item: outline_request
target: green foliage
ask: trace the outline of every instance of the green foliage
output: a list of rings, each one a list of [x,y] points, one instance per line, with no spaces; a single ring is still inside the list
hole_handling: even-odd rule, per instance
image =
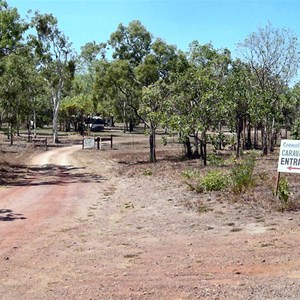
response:
[[[187,170],[182,172],[183,179],[184,178],[188,180],[191,179],[198,178],[200,175],[199,171],[195,169],[191,170]]]
[[[223,132],[219,132],[218,134],[212,134],[207,136],[208,140],[213,146],[215,150],[219,150],[218,149],[223,147],[224,148],[229,142],[227,138],[226,137]]]
[[[153,171],[149,169],[145,169],[147,170],[144,170],[143,175],[146,176],[152,176],[153,175]]]
[[[207,160],[209,165],[214,166],[220,166],[224,165],[225,162],[223,158],[222,157],[217,155],[213,153],[211,153],[207,155]]]
[[[164,135],[161,137],[162,139],[163,146],[167,146],[168,142],[167,137],[168,136]]]
[[[220,191],[224,189],[228,184],[228,176],[222,172],[217,170],[213,170],[215,171],[210,171],[206,176],[202,177],[200,181],[200,186],[204,189],[202,190],[211,191]]]
[[[282,203],[285,208],[287,205],[290,194],[290,187],[287,178],[286,179],[285,177],[280,179],[278,185],[278,189],[277,194],[279,199]]]
[[[218,170],[214,170],[209,172],[204,176],[201,176],[198,170],[189,170],[182,172],[182,176],[185,178],[185,182],[189,187],[190,189],[195,191],[199,193],[206,191],[219,191],[223,190],[227,187],[229,183],[228,176],[222,172]]]
[[[294,137],[292,138],[296,140],[300,138],[300,117],[298,117],[295,121],[293,127],[291,131],[291,136]]]
[[[231,177],[230,175],[232,187],[234,193],[240,193],[254,184],[253,173],[253,172],[255,165],[255,154],[252,152],[245,158],[240,162],[235,165],[231,170]]]
[[[24,23],[21,19],[18,13],[16,8],[10,8],[6,1],[0,1],[0,59],[14,52],[22,46],[22,36],[27,29],[29,24]]]

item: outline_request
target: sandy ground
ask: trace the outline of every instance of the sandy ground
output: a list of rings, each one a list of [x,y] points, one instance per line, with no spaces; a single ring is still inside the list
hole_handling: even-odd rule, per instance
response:
[[[0,259],[0,299],[8,299],[163,299],[273,299],[300,299],[300,223],[299,212],[279,213],[260,209],[254,206],[221,201],[205,196],[206,209],[200,213],[188,207],[187,203],[191,203],[201,196],[190,191],[181,183],[165,173],[147,177],[143,172],[128,173],[120,162],[109,155],[109,151],[81,150],[80,145],[43,152],[33,159],[23,180],[16,185],[0,188],[0,232],[1,236]]]

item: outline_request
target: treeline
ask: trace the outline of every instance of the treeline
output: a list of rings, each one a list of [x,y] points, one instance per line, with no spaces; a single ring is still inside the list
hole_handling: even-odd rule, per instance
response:
[[[234,133],[235,139],[232,143],[238,156],[243,149],[261,149],[264,154],[273,151],[280,130],[291,130],[293,137],[298,139],[300,127],[299,109],[300,93],[300,83],[290,85],[297,72],[299,63],[299,52],[297,38],[290,29],[278,29],[269,24],[248,36],[244,41],[238,44],[240,58],[233,58],[228,49],[215,49],[211,43],[202,45],[196,41],[191,42],[188,51],[184,52],[160,38],[156,38],[138,21],[133,21],[126,25],[120,24],[109,40],[102,43],[91,42],[81,47],[81,53],[77,54],[73,51],[70,43],[58,27],[57,21],[53,15],[34,13],[28,21],[21,20],[16,8],[10,8],[4,1],[0,1],[1,26],[0,55],[0,105],[1,119],[9,122],[11,129],[11,141],[20,124],[33,120],[36,125],[53,121],[54,142],[58,140],[57,131],[58,123],[83,122],[84,116],[98,114],[106,117],[113,116],[115,120],[123,122],[125,130],[133,130],[136,125],[142,122],[145,126],[149,135],[150,160],[156,162],[156,133],[158,126],[162,126],[168,132],[178,132],[186,148],[186,156],[191,157],[200,157],[206,165],[208,138],[212,139],[216,147],[221,149],[224,142],[223,130],[225,127]],[[214,138],[207,135],[211,131],[215,132]]]

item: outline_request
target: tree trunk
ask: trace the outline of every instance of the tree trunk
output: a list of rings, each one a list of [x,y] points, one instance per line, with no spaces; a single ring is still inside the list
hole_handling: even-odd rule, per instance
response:
[[[192,158],[193,155],[192,150],[192,149],[189,137],[187,137],[189,136],[185,137],[184,143],[185,151],[185,155],[188,159]]]
[[[244,117],[246,116],[242,117],[242,133],[243,131],[242,138],[242,144],[243,146],[242,147],[244,151],[246,148],[246,117]]]
[[[61,85],[56,92],[54,91],[52,92],[53,110],[53,142],[55,143],[59,143],[58,132],[58,118],[59,110],[61,99],[62,87],[62,83]]]
[[[242,119],[239,115],[237,118],[237,139],[236,156],[237,158],[240,157],[241,151],[241,139],[242,123]]]
[[[150,162],[155,163],[156,161],[156,139],[155,141],[156,136],[155,127],[151,124],[149,140],[150,150]]]
[[[218,150],[221,151],[222,149],[222,125],[220,121],[219,123],[219,127],[218,142]]]
[[[268,153],[268,134],[267,121],[265,121],[264,128],[262,130],[262,149],[263,155],[267,155]]]
[[[258,134],[259,136],[258,130],[258,126],[259,125],[255,124],[254,129],[254,149],[257,150],[258,148]]]
[[[29,117],[27,117],[27,135],[28,133],[27,141],[30,142],[31,140],[31,121]]]
[[[203,130],[202,133],[202,155],[203,165],[206,166],[207,164],[207,141],[206,130]]]
[[[11,123],[9,127],[10,133],[9,132],[10,136],[10,144],[12,147],[13,143],[13,124]]]
[[[59,106],[59,102],[56,97],[56,99],[53,99],[54,108],[53,109],[53,143],[59,143],[58,134],[58,118]]]
[[[275,144],[275,139],[274,134],[275,136],[275,119],[273,116],[272,123],[270,138],[270,152],[274,152]]]
[[[126,103],[124,100],[123,107],[123,133],[126,133],[126,129],[127,125],[126,120]]]
[[[34,108],[33,113],[33,135],[36,139],[36,129],[37,125],[36,120],[36,112]]]
[[[134,129],[134,126],[132,120],[130,119],[129,125],[129,129],[130,133],[132,133]]]
[[[248,117],[247,131],[246,144],[246,149],[249,150],[252,148],[251,132],[251,122],[249,114]]]
[[[194,159],[195,158],[198,159],[200,158],[199,149],[199,141],[198,132],[195,132],[194,137],[194,145],[195,149],[192,155]]]

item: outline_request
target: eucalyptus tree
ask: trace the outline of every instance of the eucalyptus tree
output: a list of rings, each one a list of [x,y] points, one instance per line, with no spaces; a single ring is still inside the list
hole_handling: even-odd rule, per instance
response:
[[[9,117],[11,143],[13,143],[13,128],[16,127],[19,114],[16,115],[26,103],[22,101],[20,95],[23,91],[17,88],[23,86],[23,82],[27,79],[18,76],[24,72],[23,65],[24,67],[23,60],[26,48],[23,37],[25,32],[28,28],[28,24],[23,20],[21,18],[16,8],[9,7],[6,1],[0,1],[0,87],[1,93],[0,104],[2,112],[1,114]]]
[[[226,49],[220,51],[213,48],[212,44],[201,45],[196,41],[191,43],[187,58],[188,57],[189,66],[183,73],[178,76],[173,86],[173,98],[174,104],[170,103],[169,108],[172,116],[169,120],[172,124],[180,130],[186,143],[188,151],[187,152],[189,156],[202,157],[204,165],[206,165],[207,155],[207,133],[209,129],[214,129],[220,127],[221,121],[225,119],[226,113],[226,109],[224,92],[226,79],[230,62],[230,52]],[[190,135],[195,141],[194,143],[195,147],[193,154],[189,148],[189,139]],[[200,143],[200,154],[198,149]]]
[[[72,55],[71,45],[69,42],[67,37],[59,30],[56,18],[51,14],[40,14],[37,11],[32,19],[32,25],[36,30],[36,36],[31,36],[35,49],[35,53],[39,58],[39,68],[51,93],[52,106],[53,110],[53,142],[55,143],[59,142],[58,137],[58,119],[60,104],[63,97],[63,92],[66,86],[67,80],[74,74],[74,61]]]
[[[151,34],[147,30],[141,23],[140,21],[134,20],[126,26],[122,24],[119,25],[116,31],[111,34],[108,44],[112,47],[113,51],[112,55],[114,59],[110,69],[112,73],[116,75],[116,78],[112,78],[115,92],[115,98],[118,105],[117,111],[122,112],[122,116],[124,123],[124,129],[125,131],[127,121],[129,120],[130,130],[132,130],[133,124],[137,119],[137,113],[139,106],[139,100],[141,96],[142,85],[138,81],[135,75],[135,68],[144,62],[145,57],[151,52],[152,38]],[[123,77],[124,74],[127,77]]]
[[[23,88],[21,79],[19,74],[23,72],[22,68],[22,64],[19,64],[19,57],[15,54],[4,57],[1,62],[2,69],[5,69],[1,77],[0,93],[1,103],[7,116],[9,127],[9,135],[11,146],[13,143],[13,137],[18,121],[18,112],[20,108],[20,95],[19,91]]]
[[[6,1],[0,0],[0,59],[12,53],[14,53],[23,46],[22,41],[24,32],[28,29],[28,24],[22,20],[16,8],[9,7]]]
[[[291,88],[287,88],[286,91],[283,96],[286,101],[284,102],[289,104],[285,106],[284,107],[283,115],[284,117],[286,131],[285,135],[287,138],[287,128],[289,124],[291,128],[291,135],[292,135],[294,139],[300,139],[300,118],[299,114],[300,108],[300,82],[298,82]]]
[[[4,73],[1,77],[0,94],[2,101],[2,106],[7,114],[10,127],[10,135],[11,145],[13,142],[13,131],[16,130],[18,131],[21,121],[26,121],[28,125],[31,118],[34,107],[34,98],[37,94],[41,86],[36,70],[34,69],[33,60],[27,51],[18,51],[20,52],[11,54],[2,59],[1,63],[4,69]]]
[[[254,104],[256,95],[255,96],[254,88],[252,85],[253,79],[253,75],[250,66],[238,59],[233,62],[227,80],[226,86],[227,104],[229,108],[228,115],[229,125],[236,133],[237,142],[236,143],[236,157],[240,156],[241,151],[242,147],[249,149],[252,147],[251,132],[251,122],[254,121],[257,115],[253,112],[256,108]],[[244,145],[241,144],[241,138],[243,132],[243,137]],[[245,132],[247,125],[247,135]]]
[[[138,81],[143,87],[142,92],[142,96],[139,103],[139,107],[137,114],[146,127],[149,132],[150,162],[156,162],[156,131],[159,124],[165,124],[168,117],[165,113],[166,104],[171,94],[171,85],[177,76],[184,71],[187,65],[187,61],[182,52],[178,51],[176,47],[168,44],[162,40],[158,38],[153,43],[151,47],[151,51],[140,65],[135,68],[135,74]]]
[[[162,104],[168,96],[168,86],[181,66],[179,57],[184,55],[179,53],[175,46],[169,45],[160,38],[153,40],[152,36],[139,21],[132,21],[126,26],[120,24],[117,29],[112,35],[108,43],[113,48],[113,57],[115,59],[111,62],[104,62],[98,66],[97,86],[99,91],[98,95],[104,98],[107,96],[114,100],[116,110],[122,118],[124,122],[124,130],[128,121],[131,126],[133,122],[142,122],[149,133],[150,161],[156,162],[155,143],[155,139],[156,129],[159,123],[159,118],[162,118]]]
[[[113,54],[113,58],[123,60],[129,61],[131,65],[135,67],[141,63],[146,55],[151,51],[152,38],[151,34],[147,30],[138,20],[134,20],[127,25],[119,24],[117,30],[111,34],[110,39],[108,43],[114,50]]]
[[[70,85],[66,97],[64,97],[61,104],[60,119],[66,122],[66,127],[68,131],[71,123],[73,123],[74,129],[82,131],[83,127],[84,118],[89,115],[99,112],[98,107],[99,105],[97,97],[95,97],[94,88],[97,75],[96,70],[100,60],[105,59],[106,44],[102,43],[97,43],[94,41],[82,45],[80,54],[76,57],[76,70],[72,81],[68,81]]]
[[[16,8],[10,8],[6,1],[0,0],[0,88],[4,91],[7,87],[5,81],[2,77],[4,76],[5,71],[8,67],[8,60],[3,60],[10,55],[15,54],[24,47],[23,36],[28,27],[28,24],[22,20]],[[0,106],[2,106],[2,110],[1,115],[3,116],[10,113],[5,109],[8,108],[7,104],[7,99],[0,98]],[[6,97],[10,97],[7,93]]]
[[[264,27],[258,28],[258,31],[251,34],[246,38],[244,42],[239,43],[239,47],[243,58],[251,67],[256,79],[256,83],[260,100],[262,104],[264,114],[263,119],[263,153],[267,155],[268,149],[272,150],[273,146],[273,130],[278,113],[279,103],[279,96],[282,91],[284,86],[288,84],[295,75],[299,65],[299,54],[297,38],[291,30],[285,28],[279,29],[275,28],[269,23]]]

